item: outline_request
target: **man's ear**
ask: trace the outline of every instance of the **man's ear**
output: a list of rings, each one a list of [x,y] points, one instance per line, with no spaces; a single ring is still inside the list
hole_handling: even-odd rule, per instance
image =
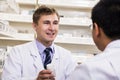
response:
[[[100,34],[101,30],[100,32],[100,27],[98,27],[97,23],[94,23],[93,26],[94,26],[95,34],[98,38],[99,37],[101,33]]]
[[[38,26],[34,23],[32,23],[33,28],[36,32],[36,26]]]

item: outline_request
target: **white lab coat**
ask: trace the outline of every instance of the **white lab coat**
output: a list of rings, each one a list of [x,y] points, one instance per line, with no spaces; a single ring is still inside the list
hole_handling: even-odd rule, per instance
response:
[[[28,80],[35,80],[35,79],[38,75],[39,72],[44,69],[40,55],[36,46],[36,44],[34,40],[33,42],[31,42],[17,46],[14,47],[11,51],[8,57],[5,62],[2,75],[2,80],[23,80],[21,79]],[[67,77],[74,68],[75,68],[76,64],[72,57],[70,52],[69,51],[62,48],[56,45],[54,45],[55,51],[55,53],[53,57],[52,64],[54,64],[55,71],[56,75],[56,80],[66,80]]]
[[[76,67],[75,71],[72,73],[68,80],[120,80],[120,40],[116,40],[116,41],[111,42],[106,48],[103,52],[103,53],[96,55],[95,57]]]

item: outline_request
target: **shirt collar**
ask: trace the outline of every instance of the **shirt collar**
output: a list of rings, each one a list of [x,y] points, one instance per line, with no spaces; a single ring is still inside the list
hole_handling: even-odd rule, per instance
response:
[[[39,52],[41,53],[39,54],[42,54],[46,48],[42,43],[37,40],[36,39],[36,44]],[[49,47],[52,49],[52,53],[54,53],[54,43],[51,43],[53,44]]]

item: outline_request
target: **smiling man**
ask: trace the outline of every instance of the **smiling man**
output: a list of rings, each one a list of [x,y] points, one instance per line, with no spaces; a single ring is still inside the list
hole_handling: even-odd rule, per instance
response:
[[[67,77],[71,72],[74,68],[76,64],[73,59],[71,55],[71,52],[65,49],[54,44],[54,41],[58,33],[59,27],[59,16],[55,9],[46,7],[47,6],[41,6],[34,12],[33,17],[33,27],[36,32],[37,36],[35,40],[31,42],[20,45],[13,47],[13,48],[9,54],[5,62],[2,75],[2,80],[23,80],[21,79],[28,80],[48,80],[46,79],[53,80],[66,80]],[[47,65],[50,64],[51,64],[55,74],[51,74],[53,73],[52,71],[47,69]],[[69,56],[69,60],[68,58]]]

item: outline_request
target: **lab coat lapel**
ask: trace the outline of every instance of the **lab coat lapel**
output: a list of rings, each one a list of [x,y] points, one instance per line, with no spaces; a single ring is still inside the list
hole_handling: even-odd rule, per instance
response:
[[[57,66],[59,65],[59,57],[60,59],[59,53],[61,52],[59,52],[57,47],[56,46],[54,47],[55,51],[53,58],[52,63]]]
[[[56,51],[53,57],[52,64],[53,64],[57,66],[59,62],[59,55],[57,51]]]
[[[56,45],[54,48],[55,49],[55,53],[53,58],[52,63],[54,66],[55,71],[56,75],[58,75],[59,73],[60,61],[60,53],[58,48],[57,47]],[[56,76],[56,80],[59,78]]]
[[[30,46],[30,53],[32,54],[30,54],[33,58],[34,62],[33,64],[35,67],[37,72],[38,71],[45,69],[43,67],[43,66],[41,58],[38,50],[36,44],[35,40],[33,43],[32,41],[32,45],[34,46]]]

